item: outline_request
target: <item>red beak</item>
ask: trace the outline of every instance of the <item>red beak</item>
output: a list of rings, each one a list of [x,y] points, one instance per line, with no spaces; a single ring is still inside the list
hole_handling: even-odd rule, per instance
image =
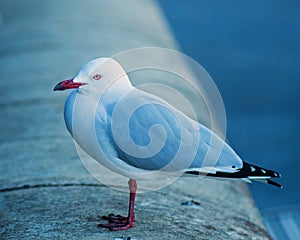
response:
[[[83,85],[86,85],[86,83],[77,82],[73,82],[73,79],[69,79],[71,80],[67,80],[59,82],[54,88],[53,91],[62,91],[68,89],[73,89],[78,88]]]

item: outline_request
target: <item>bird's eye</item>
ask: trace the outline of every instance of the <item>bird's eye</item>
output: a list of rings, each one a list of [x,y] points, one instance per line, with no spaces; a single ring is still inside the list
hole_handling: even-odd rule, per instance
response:
[[[101,75],[99,74],[95,74],[93,77],[94,80],[99,80],[101,77]]]

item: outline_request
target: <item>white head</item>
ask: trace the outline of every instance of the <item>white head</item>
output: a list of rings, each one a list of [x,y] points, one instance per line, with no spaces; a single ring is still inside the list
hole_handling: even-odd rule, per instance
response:
[[[102,89],[113,83],[117,81],[119,85],[131,85],[126,73],[122,67],[118,62],[111,58],[97,58],[90,61],[83,65],[78,73],[74,78],[67,80],[61,81],[55,86],[54,91],[61,91],[69,89],[85,88],[90,91],[94,91],[98,89]]]

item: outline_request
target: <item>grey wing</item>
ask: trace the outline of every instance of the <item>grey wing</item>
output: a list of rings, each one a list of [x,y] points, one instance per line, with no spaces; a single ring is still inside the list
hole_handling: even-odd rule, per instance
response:
[[[140,91],[133,96],[126,98],[122,104],[119,103],[111,109],[109,122],[105,124],[105,134],[108,140],[102,145],[110,145],[104,147],[111,150],[108,153],[118,157],[133,167],[148,170],[162,170],[170,172],[181,171],[188,169],[202,168],[209,167],[227,168],[232,172],[232,166],[238,167],[242,165],[241,161],[231,148],[207,128],[191,119],[164,101],[150,94]]]

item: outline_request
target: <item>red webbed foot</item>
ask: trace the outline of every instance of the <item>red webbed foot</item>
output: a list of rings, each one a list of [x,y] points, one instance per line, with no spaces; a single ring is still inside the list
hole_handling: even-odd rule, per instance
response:
[[[135,220],[134,213],[134,205],[137,186],[137,185],[135,180],[130,179],[128,182],[130,191],[130,198],[129,205],[128,216],[126,217],[119,215],[110,214],[107,216],[102,216],[102,220],[106,220],[109,222],[106,224],[99,224],[96,226],[101,227],[108,228],[113,231],[124,230],[126,230],[133,227],[134,225]]]
[[[124,230],[126,230],[133,227],[134,225],[135,219],[131,217],[126,217],[119,215],[110,214],[107,216],[103,216],[102,218],[103,220],[107,220],[109,222],[106,224],[98,224],[98,227],[101,227],[108,228],[113,231]]]

